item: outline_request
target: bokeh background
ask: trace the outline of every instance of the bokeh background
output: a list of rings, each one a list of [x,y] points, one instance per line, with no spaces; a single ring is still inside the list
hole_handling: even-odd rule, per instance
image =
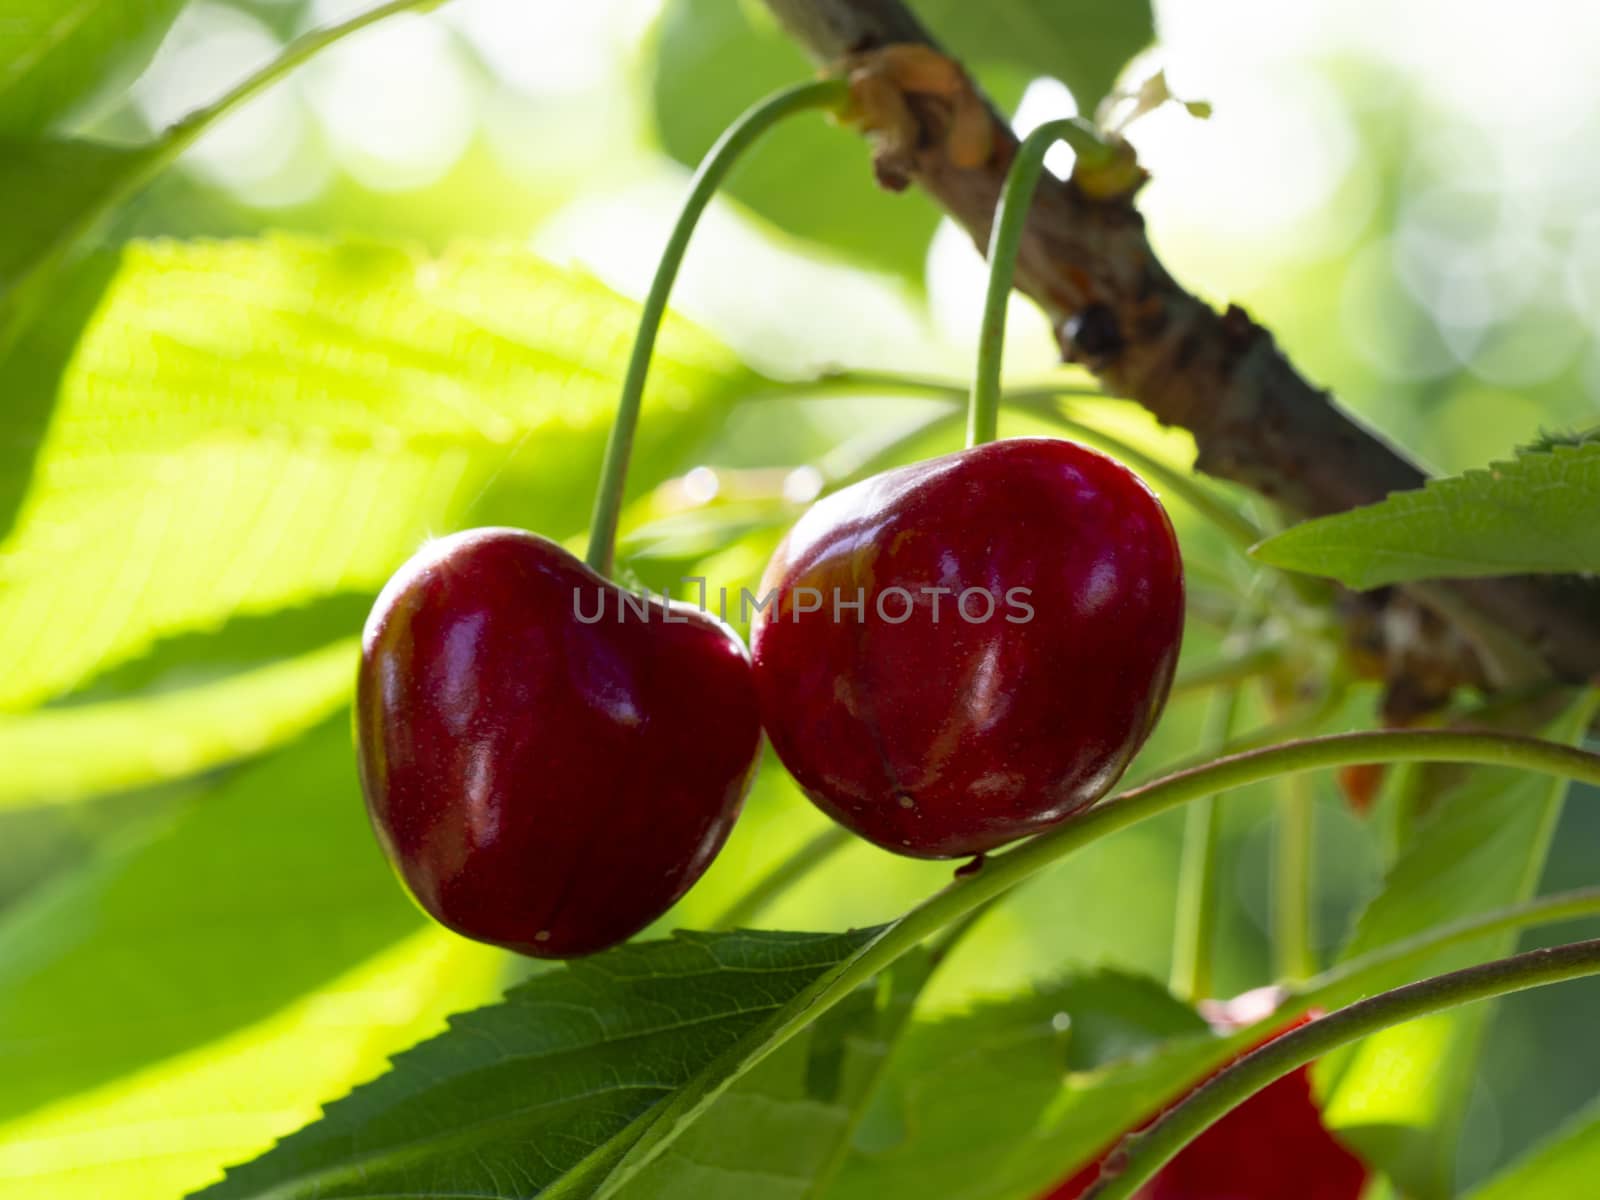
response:
[[[170,1198],[312,1117],[386,1057],[530,967],[425,926],[390,879],[363,825],[343,708],[371,593],[422,537],[466,524],[507,521],[578,541],[631,318],[601,293],[575,300],[548,276],[469,245],[529,248],[629,296],[642,294],[693,161],[746,100],[806,71],[754,6],[732,0],[455,0],[429,15],[402,15],[337,46],[218,126],[109,224],[107,246],[157,238],[116,275],[102,258],[77,272],[56,314],[64,331],[6,369],[19,401],[1,418],[30,453],[0,554],[0,1196]],[[1129,77],[1163,66],[1174,94],[1213,105],[1207,121],[1173,105],[1142,119],[1129,132],[1153,178],[1142,200],[1168,266],[1216,302],[1235,300],[1268,325],[1308,375],[1442,472],[1488,463],[1544,431],[1600,420],[1600,8],[1525,0],[1514,8],[1458,0],[1168,0],[1155,6],[1160,45]],[[969,369],[980,305],[982,261],[964,237],[919,198],[872,192],[864,149],[849,132],[820,128],[785,133],[755,156],[697,236],[674,306],[702,329],[667,340],[648,470],[660,480],[630,508],[623,563],[643,583],[698,573],[737,586],[757,575],[783,521],[831,478],[903,440],[903,455],[955,447],[934,401],[804,382],[831,366],[958,379]],[[1165,976],[1172,926],[1180,818],[1129,830],[1034,882],[986,921],[928,1003],[952,1008],[1077,964],[1111,963]],[[1501,1008],[1475,1085],[1459,1160],[1465,1182],[1505,1163],[1595,1095],[1599,988],[1576,985],[1519,998]],[[215,96],[298,33],[359,10],[345,0],[200,1],[187,9],[125,103],[83,114],[80,130],[134,143]],[[784,928],[832,928],[890,917],[940,883],[945,870],[858,847],[788,895],[763,920]],[[1270,788],[1229,804],[1220,992],[1268,978]],[[823,821],[770,764],[734,839],[705,881],[662,927],[704,925]],[[1319,941],[1330,953],[1377,886],[1382,841],[1318,782]],[[986,85],[1028,126],[1076,111],[1072,91],[1013,64],[976,62]],[[1177,502],[1192,580],[1225,610],[1250,593],[1248,571]],[[1591,882],[1600,818],[1592,796],[1575,795],[1556,836],[1546,890]],[[1054,366],[1042,319],[1019,301],[1008,359],[1014,378],[1041,378]],[[1147,765],[1192,752],[1200,726],[1199,702],[1180,697],[1146,756]],[[1097,408],[1098,420],[1181,466],[1193,456],[1131,409]],[[375,277],[425,292],[435,307],[369,306],[357,284]],[[281,251],[276,275],[245,253],[195,242],[271,232]],[[66,367],[55,411],[29,407],[29,371]],[[525,336],[540,348],[529,357],[485,345],[447,322]],[[1219,653],[1220,633],[1198,627],[1186,646],[1191,663]],[[1372,722],[1373,695],[1357,688],[1336,723]],[[314,239],[339,236],[411,248],[323,251]],[[1313,679],[1332,657],[1311,645],[1298,666]],[[323,302],[323,326],[292,316],[308,295]]]

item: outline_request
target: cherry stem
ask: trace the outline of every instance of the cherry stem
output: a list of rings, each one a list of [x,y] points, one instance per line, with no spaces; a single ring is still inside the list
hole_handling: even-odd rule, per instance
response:
[[[51,243],[37,248],[47,253],[24,264],[22,273],[0,286],[0,342],[21,326],[11,322],[26,317],[40,301],[40,286],[55,263],[112,211],[146,188],[217,121],[286,76],[332,44],[399,13],[435,8],[442,0],[389,0],[337,23],[309,31],[289,43],[280,54],[212,102],[194,110],[161,132],[155,140],[129,154],[126,168],[98,182],[99,189],[91,201],[60,227]]]
[[[1553,894],[1428,929],[1418,935],[1377,948],[1339,964],[1297,986],[1291,986],[1284,1002],[1269,1020],[1277,1023],[1312,1011],[1349,1003],[1382,986],[1400,967],[1429,960],[1445,950],[1486,938],[1535,926],[1570,921],[1600,915],[1600,886]]]
[[[442,0],[389,0],[339,22],[309,31],[288,44],[276,58],[237,84],[217,100],[193,111],[164,131],[154,147],[161,166],[171,162],[219,118],[260,93],[333,44],[391,16],[406,12],[418,12],[438,7]]]
[[[1274,817],[1274,839],[1272,865],[1272,940],[1278,978],[1299,982],[1314,974],[1317,968],[1313,922],[1313,903],[1315,796],[1310,780],[1297,774],[1279,780],[1279,804]]]
[[[963,876],[881,929],[850,957],[801,990],[776,1013],[654,1109],[622,1159],[635,1173],[659,1154],[705,1108],[708,1100],[918,945],[1048,867],[1098,839],[1170,811],[1201,797],[1264,782],[1283,774],[1359,764],[1428,761],[1518,768],[1600,785],[1600,755],[1531,737],[1467,731],[1408,730],[1340,734],[1271,746],[1171,774],[1106,801],[1007,852],[989,857],[981,871]]]
[[[1210,995],[1212,987],[1212,959],[1218,912],[1217,880],[1221,838],[1220,795],[1208,795],[1187,806],[1177,890],[1177,903],[1170,983],[1173,993],[1195,1002]],[[1215,755],[1231,734],[1238,707],[1239,688],[1235,686],[1216,689],[1209,698],[1201,734],[1202,751]]]
[[[1147,1129],[1125,1137],[1112,1154],[1099,1180],[1085,1195],[1084,1200],[1131,1200],[1143,1185],[1205,1129],[1267,1085],[1330,1052],[1382,1030],[1464,1004],[1600,973],[1600,938],[1522,953],[1429,978],[1354,1003],[1272,1041],[1243,1057],[1197,1089]]]
[[[1066,400],[1117,400],[1101,389],[1064,384],[1042,383],[1000,391],[1001,405],[1020,408],[1078,438],[1097,444],[1156,483],[1160,490],[1176,495],[1223,533],[1236,548],[1246,551],[1267,536],[1267,532],[1192,474],[1168,464],[1098,426],[1081,421],[1064,406]],[[786,386],[784,390],[852,394],[890,392],[928,394],[955,401],[966,395],[957,384],[931,378],[864,371],[838,371],[806,383]]]
[[[1065,141],[1077,152],[1080,167],[1105,161],[1112,153],[1094,126],[1078,118],[1047,122],[1028,135],[1021,145],[1004,181],[991,230],[988,250],[989,272],[978,350],[976,370],[968,410],[967,446],[971,447],[993,441],[997,437],[1007,308],[1013,286],[1020,243],[1048,150],[1058,141]]]
[[[628,467],[652,354],[672,288],[697,223],[734,164],[749,147],[783,119],[803,111],[839,107],[849,98],[847,83],[830,79],[793,86],[756,103],[727,128],[703,159],[692,180],[690,190],[663,251],[644,304],[626,372],[618,411],[607,445],[591,524],[587,563],[602,576],[611,574]]]
[[[853,841],[852,834],[842,826],[830,824],[773,868],[730,905],[713,924],[712,928],[729,930],[745,927],[759,916],[791,887],[829,860]]]
[[[1170,1093],[1151,1107],[1174,1103],[1238,1055],[1261,1044],[1264,1034],[1282,1028],[1299,1016],[1336,1008],[1385,989],[1404,968],[1430,961],[1443,951],[1499,934],[1600,915],[1600,886],[1555,894],[1437,927],[1351,959],[1284,992],[1282,1000],[1269,1016],[1216,1041],[1211,1053],[1191,1063],[1184,1078],[1169,1081]]]

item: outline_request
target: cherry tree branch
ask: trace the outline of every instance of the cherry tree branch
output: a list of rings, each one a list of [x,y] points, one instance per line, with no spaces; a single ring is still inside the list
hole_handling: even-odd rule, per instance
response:
[[[1219,313],[1177,283],[1154,254],[1132,197],[1098,198],[1047,176],[1040,185],[1022,242],[1016,284],[1043,307],[1054,325],[1065,359],[1088,367],[1116,394],[1133,398],[1165,423],[1183,427],[1196,438],[1198,470],[1248,487],[1303,517],[1322,515],[1380,501],[1391,492],[1418,488],[1426,477],[1418,466],[1298,373],[1266,331],[1235,305]],[[1579,681],[1600,675],[1600,618],[1593,592],[1562,578],[1521,576],[1440,583],[1406,589],[1407,602],[1444,617],[1462,637],[1429,648],[1433,657],[1461,660],[1435,668],[1465,679],[1486,668],[1491,682],[1506,682],[1505,659],[1531,660],[1556,677]],[[995,149],[979,167],[958,167],[945,152],[942,133],[952,114],[934,98],[913,95],[907,101],[925,133],[893,173],[922,188],[982,246],[986,245],[1001,189],[1019,145],[1006,123],[990,105]],[[900,0],[765,0],[782,25],[820,64],[836,67],[842,60],[898,43],[935,45],[934,39]],[[1415,622],[1389,622],[1391,639]]]

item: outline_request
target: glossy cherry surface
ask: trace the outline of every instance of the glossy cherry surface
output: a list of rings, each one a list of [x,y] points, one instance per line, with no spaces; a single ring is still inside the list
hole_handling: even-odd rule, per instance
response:
[[[377,837],[413,895],[440,922],[469,937],[545,958],[588,954],[620,942],[666,911],[703,874],[733,825],[757,759],[760,734],[748,657],[735,634],[712,618],[682,605],[644,604],[547,539],[517,530],[482,528],[432,542],[396,573],[373,608],[364,635],[355,711],[362,782]]]
[[[1275,1081],[1222,1117],[1180,1152],[1138,1194],[1138,1200],[1360,1200],[1370,1176],[1365,1163],[1329,1133],[1315,1100],[1309,1064]],[[1099,1177],[1104,1155],[1049,1192],[1042,1200],[1078,1200]],[[1276,1031],[1268,1041],[1306,1023],[1303,1017]]]
[[[1099,452],[1059,439],[1018,439],[992,443],[880,475],[822,500],[799,521],[776,552],[760,589],[777,597],[755,620],[751,644],[763,720],[778,755],[813,801],[842,824],[886,849],[923,858],[975,854],[1049,827],[1101,796],[1121,774],[1152,728],[1170,686],[1181,638],[1184,596],[1179,548],[1163,506],[1136,475]]]

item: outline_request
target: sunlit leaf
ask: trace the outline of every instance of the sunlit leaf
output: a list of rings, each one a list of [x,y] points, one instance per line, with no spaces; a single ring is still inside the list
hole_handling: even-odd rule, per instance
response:
[[[636,1120],[872,936],[871,931],[837,934],[734,933],[681,935],[673,940],[627,945],[534,978],[509,992],[501,1004],[456,1017],[448,1032],[399,1056],[389,1073],[328,1108],[325,1117],[251,1164],[235,1169],[207,1197],[358,1197],[463,1194],[485,1197],[534,1197],[593,1155],[604,1158],[627,1145]]]
[[[105,255],[87,258],[58,279],[49,320],[39,319],[26,326],[19,336],[6,337],[4,316],[0,314],[0,379],[4,380],[4,411],[0,421],[0,540],[9,532],[32,481],[35,460],[53,416],[62,376],[76,347],[78,334],[93,312],[115,267],[114,257]],[[0,257],[7,251],[6,234],[0,230]],[[0,175],[6,169],[0,159]],[[6,275],[0,266],[0,280]]]
[[[372,592],[427,536],[478,523],[520,524],[562,539],[583,529],[636,315],[635,308],[591,280],[547,266],[523,252],[462,249],[438,260],[379,245],[331,245],[281,237],[264,241],[131,247],[72,363],[17,526],[0,551],[1,708],[24,708],[142,652],[153,640],[341,592]],[[671,321],[657,358],[630,479],[636,492],[678,469],[733,395],[753,380],[728,352],[694,329]]]
[[[133,835],[57,883],[38,890],[0,921],[0,1119],[11,1118],[198,1047],[261,1019],[417,929],[422,920],[393,879],[372,837],[355,777],[347,714],[341,713],[304,738]]]
[[[1600,1177],[1600,1105],[1595,1105],[1575,1119],[1563,1130],[1525,1157],[1468,1194],[1468,1200],[1568,1200],[1585,1194]]]
[[[358,639],[351,637],[315,652],[197,686],[104,703],[45,708],[14,716],[0,715],[0,758],[7,766],[0,778],[0,808],[40,801],[60,802],[95,793],[141,787],[192,774],[248,756],[292,738],[343,705],[349,694],[359,650]]]
[[[61,1100],[0,1127],[0,1199],[26,1200],[47,1195],[52,1200],[169,1200],[218,1179],[226,1165],[260,1151],[317,1115],[319,1105],[380,1072],[391,1054],[440,1030],[448,1013],[485,1002],[498,992],[505,956],[435,928],[423,931],[298,998],[271,1016],[182,1054]]]
[[[1358,590],[1428,578],[1490,576],[1530,572],[1600,572],[1600,442],[1558,447],[1430,483],[1420,490],[1393,494],[1377,504],[1301,523],[1256,547],[1255,556],[1272,565],[1334,578]]]

